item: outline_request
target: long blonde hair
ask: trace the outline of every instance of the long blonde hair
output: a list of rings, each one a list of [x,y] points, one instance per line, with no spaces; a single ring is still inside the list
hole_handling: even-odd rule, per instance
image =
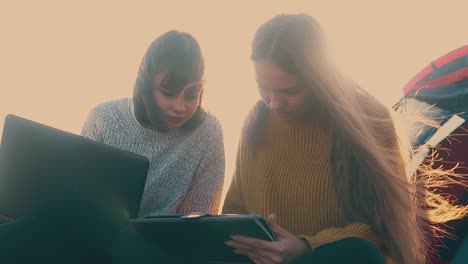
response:
[[[332,129],[332,153],[331,160],[334,186],[340,205],[349,223],[356,222],[368,223],[376,233],[380,235],[385,243],[385,249],[396,263],[409,264],[424,263],[427,249],[425,234],[429,229],[429,222],[440,222],[463,217],[466,213],[466,208],[453,207],[441,197],[431,193],[426,187],[441,184],[443,173],[439,173],[439,181],[429,181],[429,170],[426,171],[428,177],[416,178],[425,180],[420,182],[414,182],[406,174],[405,151],[401,147],[390,111],[376,99],[353,82],[341,75],[332,64],[327,54],[323,33],[319,25],[312,17],[302,14],[287,15],[283,14],[270,19],[257,30],[253,42],[251,60],[256,61],[268,59],[284,70],[301,78],[312,91],[317,104],[322,108]],[[253,144],[261,140],[261,133],[267,110],[266,106],[260,106],[252,119],[245,127],[248,141]]]

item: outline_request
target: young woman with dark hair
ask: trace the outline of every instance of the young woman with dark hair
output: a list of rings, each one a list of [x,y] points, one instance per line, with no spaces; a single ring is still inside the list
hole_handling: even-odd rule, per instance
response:
[[[211,114],[204,111],[201,105],[204,86],[204,62],[200,47],[193,36],[185,32],[169,31],[156,39],[149,47],[140,65],[133,92],[133,98],[123,99],[102,104],[92,110],[81,132],[85,137],[148,157],[150,161],[150,166],[140,211],[140,217],[162,214],[177,213],[181,214],[193,212],[217,213],[219,208],[224,177],[224,150],[222,129],[218,120]]]

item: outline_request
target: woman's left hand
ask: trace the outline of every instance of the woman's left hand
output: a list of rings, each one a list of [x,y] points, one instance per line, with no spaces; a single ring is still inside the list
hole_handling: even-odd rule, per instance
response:
[[[307,241],[300,238],[290,233],[276,223],[276,218],[273,214],[268,217],[268,223],[275,235],[277,240],[272,242],[258,239],[240,236],[233,236],[231,241],[226,242],[227,245],[236,249],[235,252],[249,257],[253,261],[258,264],[282,263],[286,263],[310,251],[311,249]]]

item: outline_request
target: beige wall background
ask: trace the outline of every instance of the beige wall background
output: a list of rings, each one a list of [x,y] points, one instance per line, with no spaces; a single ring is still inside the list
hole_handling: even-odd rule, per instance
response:
[[[97,104],[105,101],[131,96],[133,84],[140,60],[150,42],[161,33],[173,29],[189,31],[199,40],[205,55],[207,81],[205,106],[221,120],[224,129],[226,156],[226,187],[230,182],[238,137],[242,121],[251,106],[258,98],[249,55],[250,42],[257,27],[269,18],[278,13],[304,12],[312,15],[320,21],[328,36],[334,54],[344,70],[365,88],[373,93],[389,106],[401,96],[401,89],[408,80],[432,60],[456,48],[468,43],[468,1],[419,1],[335,1],[327,0],[293,1],[114,1],[53,1],[49,0],[29,1],[0,0],[0,131],[6,114],[12,113],[68,131],[78,133],[90,109]]]

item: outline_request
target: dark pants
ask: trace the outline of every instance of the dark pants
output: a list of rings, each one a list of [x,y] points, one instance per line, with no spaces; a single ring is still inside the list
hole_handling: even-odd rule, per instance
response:
[[[98,263],[103,260],[95,255],[95,254],[78,247],[66,238],[54,227],[38,218],[29,218],[25,219],[20,219],[13,222],[0,224],[0,263],[4,264],[15,263],[94,263]]]
[[[70,232],[65,232],[63,226],[58,226],[49,218],[39,217],[20,219],[10,222],[0,224],[0,264],[20,263],[69,263],[73,264],[84,263],[95,263],[104,264],[108,263],[123,264],[131,263],[140,264],[153,263],[151,264],[193,263],[182,258],[178,259],[170,259],[135,233],[131,228],[125,227],[114,237],[113,241],[109,241],[104,245],[95,241],[95,237],[91,238],[88,242],[82,237],[77,236],[74,225],[69,226]]]
[[[346,238],[332,243],[326,244],[299,258],[292,262],[292,264],[326,264],[340,264],[345,263],[350,264],[354,263],[359,264],[383,264],[385,261],[384,256],[382,255],[374,244],[367,240],[358,238]]]
[[[454,258],[453,258],[451,263],[454,264],[464,264],[468,263],[468,237],[466,237],[462,244],[460,246],[457,250],[457,251]]]
[[[156,264],[164,264],[175,263],[170,261],[169,262],[169,258],[155,247],[142,238],[132,229],[129,227],[122,230],[112,243],[112,264],[150,264],[148,263]]]
[[[60,230],[39,218],[22,219],[0,225],[0,263],[4,264],[15,263],[103,263],[125,264],[129,263],[140,264],[196,263],[196,261],[181,257],[177,259],[169,258],[139,236],[130,228],[123,229],[115,238],[109,247],[111,252],[100,252],[94,251],[62,234]],[[292,262],[293,264],[349,263],[372,264],[384,263],[384,258],[374,244],[366,240],[357,238],[348,238],[322,246]]]
[[[310,253],[300,257],[291,263],[296,264],[341,264],[345,263],[350,264],[384,264],[385,259],[374,244],[367,240],[358,238],[346,238],[332,243],[321,246]],[[122,232],[119,240],[114,243],[114,250],[113,255],[114,259],[113,263],[120,264],[128,264],[133,263],[138,264],[161,263],[199,263],[191,259],[185,259],[182,257],[176,260],[172,258],[169,259],[162,253],[130,231]]]

